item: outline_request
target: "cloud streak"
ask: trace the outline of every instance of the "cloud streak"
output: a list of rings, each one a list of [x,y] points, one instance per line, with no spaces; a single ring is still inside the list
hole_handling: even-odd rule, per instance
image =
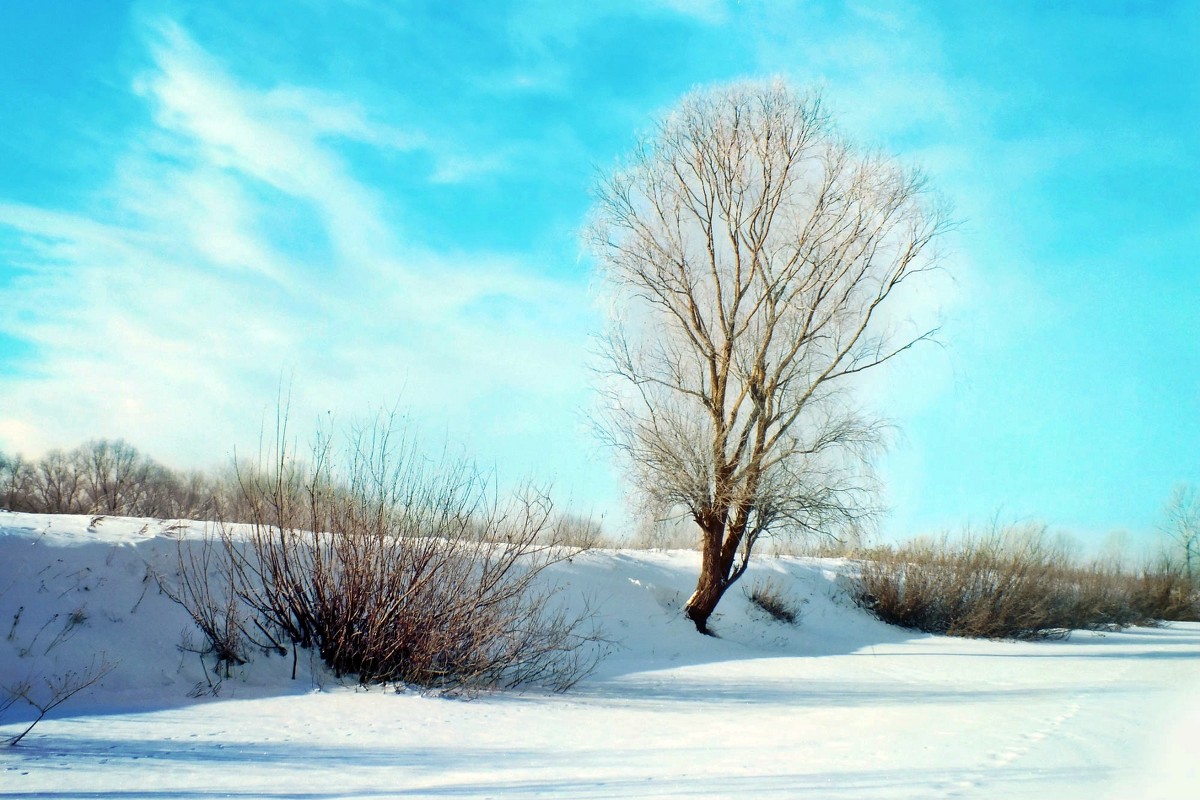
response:
[[[392,218],[394,210],[379,190],[360,179],[342,149],[347,144],[409,154],[429,146],[422,134],[375,123],[363,108],[333,93],[288,84],[259,89],[242,82],[173,23],[161,23],[148,37],[153,66],[135,84],[154,120],[120,154],[113,184],[97,192],[97,213],[70,213],[14,203],[0,204],[0,226],[22,272],[0,291],[0,330],[33,344],[36,359],[0,385],[0,448],[33,453],[96,436],[124,436],[151,452],[171,452],[190,464],[218,462],[231,446],[244,449],[256,442],[263,410],[273,402],[280,382],[294,381],[293,414],[301,423],[328,409],[351,415],[400,400],[433,426],[483,440],[477,449],[486,460],[513,446],[528,453],[543,439],[573,435],[589,313],[582,286],[540,277],[534,266],[515,257],[485,252],[432,253]],[[467,179],[468,166],[436,165],[432,180]],[[526,422],[508,427],[493,422],[504,417]],[[518,454],[517,469],[535,470]]]

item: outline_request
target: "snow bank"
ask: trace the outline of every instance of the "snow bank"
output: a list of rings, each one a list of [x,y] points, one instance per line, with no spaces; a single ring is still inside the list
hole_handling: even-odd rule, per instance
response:
[[[1020,643],[948,639],[889,628],[851,605],[842,587],[853,566],[838,560],[763,558],[724,600],[712,625],[721,638],[700,637],[681,613],[699,564],[693,552],[596,551],[557,565],[548,573],[570,603],[595,606],[616,649],[593,676],[568,695],[492,695],[471,702],[338,685],[313,668],[290,681],[291,658],[261,656],[210,695],[199,657],[186,649],[201,642],[185,612],[161,593],[153,575],[175,570],[177,544],[201,533],[202,523],[0,514],[0,675],[4,683],[85,665],[101,657],[117,665],[98,688],[37,727],[19,747],[0,751],[0,793],[70,797],[186,796],[295,797],[465,796],[930,798],[935,797],[1192,797],[1197,778],[1191,754],[1200,708],[1200,625],[1073,635],[1069,641]],[[776,623],[748,601],[745,589],[773,576],[802,608],[798,626]]]

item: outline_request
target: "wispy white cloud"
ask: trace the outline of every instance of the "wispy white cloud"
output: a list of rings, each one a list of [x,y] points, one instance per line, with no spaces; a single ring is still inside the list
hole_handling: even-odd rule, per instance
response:
[[[171,23],[160,24],[148,37],[154,65],[136,84],[154,120],[121,154],[113,183],[97,193],[95,214],[70,213],[20,204],[0,204],[0,225],[15,233],[24,273],[0,291],[0,329],[33,344],[36,362],[0,382],[0,448],[34,452],[96,436],[125,436],[150,451],[197,463],[219,460],[229,447],[254,444],[263,410],[273,402],[280,382],[294,381],[294,414],[301,423],[328,409],[351,415],[400,399],[440,429],[509,440],[472,442],[486,459],[515,444],[517,469],[533,469],[534,457],[522,466],[521,453],[573,435],[589,312],[583,287],[547,279],[517,257],[482,252],[434,253],[396,222],[385,195],[356,174],[341,147],[346,142],[405,153],[431,147],[421,133],[378,123],[354,100],[294,85],[255,87],[238,77]],[[488,165],[438,161],[431,180],[451,180]],[[495,424],[497,419],[526,420],[525,428]]]

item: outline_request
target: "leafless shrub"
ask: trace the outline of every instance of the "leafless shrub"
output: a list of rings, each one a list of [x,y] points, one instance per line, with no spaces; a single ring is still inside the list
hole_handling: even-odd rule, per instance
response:
[[[95,685],[114,669],[115,665],[101,656],[81,671],[72,671],[38,678],[30,677],[17,683],[0,686],[0,716],[19,703],[24,703],[32,707],[36,713],[34,719],[18,734],[3,740],[3,745],[12,746],[19,744],[51,711],[65,703],[79,693]]]
[[[1129,584],[1130,603],[1136,611],[1147,619],[1169,621],[1200,621],[1200,589],[1193,574],[1189,574],[1185,565],[1168,560],[1152,565],[1137,575],[1128,578]]]
[[[777,621],[787,624],[796,624],[800,616],[800,603],[790,596],[782,585],[775,579],[770,578],[757,581],[748,588],[747,597],[751,603]]]
[[[1027,639],[1065,636],[1073,629],[1092,629],[1142,624],[1165,618],[1179,619],[1189,606],[1195,614],[1196,592],[1182,593],[1169,574],[1152,569],[1133,574],[1100,562],[1080,567],[1065,550],[1050,543],[1039,527],[994,531],[982,536],[968,535],[958,541],[917,541],[898,548],[875,549],[863,559],[855,599],[885,622],[926,631],[958,636]]]
[[[312,649],[337,676],[353,676],[362,683],[396,682],[464,691],[536,683],[563,690],[590,672],[603,651],[589,612],[567,613],[555,592],[539,580],[546,567],[577,552],[556,538],[552,505],[545,495],[530,489],[503,503],[488,478],[465,461],[427,459],[387,421],[352,433],[342,449],[327,438],[317,444],[307,465],[293,458],[281,431],[267,464],[237,469],[243,525],[223,524],[218,529],[223,561],[216,572],[224,585],[220,589],[205,588],[214,571],[203,560],[179,562],[187,589],[174,593],[201,624],[217,652],[247,634],[247,624],[295,648]],[[246,619],[227,624],[222,600],[236,596]]]
[[[196,651],[203,656],[212,656],[215,662],[215,671],[228,679],[232,667],[247,663],[252,640],[246,630],[246,612],[235,591],[235,564],[229,553],[233,544],[207,526],[201,539],[180,538],[177,543],[177,570],[172,581],[159,574],[157,580],[167,597],[185,608],[204,637],[206,644]]]

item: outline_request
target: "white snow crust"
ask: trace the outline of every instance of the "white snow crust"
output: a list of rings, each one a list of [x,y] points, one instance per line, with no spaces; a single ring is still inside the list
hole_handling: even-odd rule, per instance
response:
[[[1200,741],[1200,625],[1180,624],[1107,633],[1073,633],[1068,640],[1027,643],[965,640],[921,634],[884,625],[853,605],[845,591],[855,565],[838,559],[762,558],[724,600],[712,625],[720,638],[702,637],[680,613],[699,567],[696,552],[593,551],[553,567],[549,575],[570,603],[592,602],[616,647],[595,674],[565,695],[528,691],[462,699],[339,683],[304,657],[298,680],[290,680],[291,658],[260,655],[211,694],[189,697],[208,685],[201,659],[180,646],[201,638],[184,611],[162,594],[153,575],[175,570],[177,541],[198,537],[204,523],[0,513],[0,684],[86,667],[101,658],[116,665],[100,684],[57,710],[18,746],[0,749],[0,796],[57,798],[292,798],[299,800],[408,797],[753,798],[1200,798],[1195,742]],[[795,627],[770,620],[747,600],[744,588],[770,576],[781,582],[802,607]],[[0,722],[0,737],[19,732],[30,712],[14,707]]]

